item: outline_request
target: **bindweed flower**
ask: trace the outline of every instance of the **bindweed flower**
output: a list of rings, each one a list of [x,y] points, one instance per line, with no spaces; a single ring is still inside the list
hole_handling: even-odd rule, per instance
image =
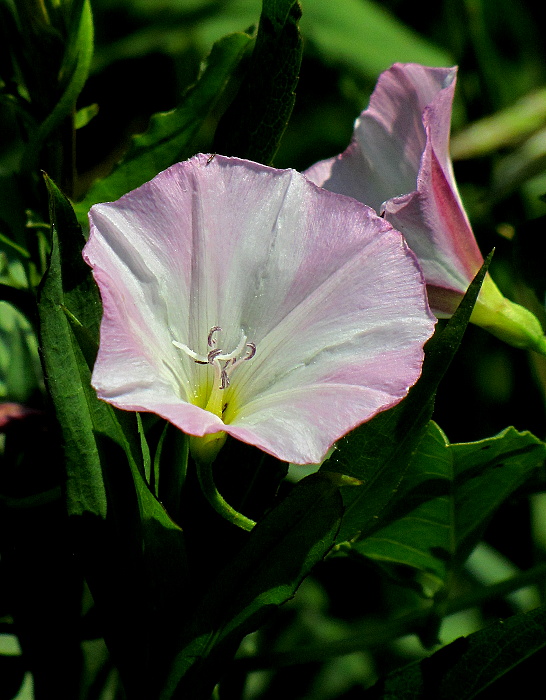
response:
[[[449,152],[452,102],[456,83],[457,68],[432,68],[414,64],[395,64],[380,76],[367,108],[356,121],[352,142],[342,155],[314,164],[305,174],[315,183],[331,191],[353,197],[371,206],[403,234],[421,264],[425,276],[430,306],[438,317],[450,317],[484,261],[458,192]],[[472,321],[517,347],[528,347],[546,354],[546,342],[540,324],[532,313],[503,297],[491,277],[487,274],[472,316]]]
[[[429,311],[421,271],[401,235],[369,208],[354,200],[320,189],[296,171],[275,169],[235,158],[198,156],[175,165],[114,203],[95,205],[90,212],[91,232],[83,253],[100,288],[104,308],[99,351],[91,380],[100,398],[122,409],[157,413],[195,438],[191,445],[201,459],[218,450],[227,433],[283,460],[298,463],[318,463],[337,439],[378,412],[398,403],[420,375],[424,343],[433,332],[434,320]]]

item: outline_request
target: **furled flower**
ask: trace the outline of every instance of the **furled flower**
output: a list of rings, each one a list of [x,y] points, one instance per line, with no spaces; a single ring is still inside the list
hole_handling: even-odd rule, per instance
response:
[[[95,205],[90,212],[91,234],[83,253],[100,288],[104,308],[99,351],[92,380],[100,398],[122,409],[155,412],[193,436],[204,438],[198,446],[216,439],[218,448],[226,433],[257,446],[280,459],[302,464],[320,461],[334,441],[359,424],[400,401],[420,375],[424,343],[434,329],[420,269],[400,234],[370,209],[352,199],[321,190],[296,171],[278,170],[235,158],[198,156],[173,166],[114,203]]]
[[[432,68],[414,64],[395,64],[380,76],[369,105],[356,122],[352,142],[342,155],[314,164],[305,174],[315,183],[331,191],[351,196],[371,206],[403,234],[420,262],[425,276],[430,305],[438,317],[451,316],[483,261],[458,192],[449,153],[449,140],[452,104],[456,81],[456,68]],[[546,352],[546,341],[538,320],[528,311],[504,298],[489,275],[485,280],[471,320],[514,345]]]

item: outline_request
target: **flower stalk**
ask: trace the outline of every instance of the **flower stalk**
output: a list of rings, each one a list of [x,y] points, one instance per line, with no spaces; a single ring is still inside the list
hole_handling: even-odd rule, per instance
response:
[[[221,446],[215,445],[219,438],[215,435],[206,437],[213,438],[203,443],[204,438],[190,438],[190,448],[194,457],[198,479],[202,491],[208,502],[219,515],[234,525],[246,531],[251,531],[256,523],[251,519],[240,513],[227,503],[218,490],[215,484],[213,474],[213,462]]]

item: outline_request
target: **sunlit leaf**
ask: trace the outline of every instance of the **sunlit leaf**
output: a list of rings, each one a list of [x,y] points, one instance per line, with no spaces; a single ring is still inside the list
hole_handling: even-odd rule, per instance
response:
[[[315,44],[326,62],[345,66],[368,77],[375,77],[395,62],[415,62],[433,66],[452,66],[454,61],[447,51],[435,46],[406,26],[379,4],[368,0],[339,0],[335,2],[328,0],[302,0],[303,14],[301,24],[301,29],[304,36]]]
[[[536,176],[546,172],[546,129],[543,128],[531,136],[520,146],[512,152],[505,155],[498,159],[493,170],[491,191],[493,196],[500,199],[506,196]]]
[[[542,127],[546,118],[546,87],[525,96],[514,104],[494,114],[473,123],[452,136],[450,151],[454,160],[473,158],[486,155],[516,144]]]

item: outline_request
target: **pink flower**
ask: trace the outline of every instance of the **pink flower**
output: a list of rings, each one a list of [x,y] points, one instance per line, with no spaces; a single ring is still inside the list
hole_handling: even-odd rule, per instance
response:
[[[40,412],[36,410],[21,404],[12,402],[0,402],[0,434],[4,433],[8,428],[9,426],[30,416],[40,415]]]
[[[122,409],[155,412],[192,436],[220,441],[227,434],[254,445],[284,461],[318,463],[335,441],[356,426],[401,400],[420,375],[424,343],[434,330],[420,271],[402,236],[367,207],[351,199],[319,189],[294,170],[277,170],[240,159],[199,155],[164,172],[116,202],[93,206],[90,213],[91,234],[83,253],[100,288],[104,307],[100,346],[92,380],[99,397]]]
[[[421,264],[425,278],[430,306],[438,317],[448,317],[454,312],[483,260],[459,195],[449,154],[449,142],[452,104],[456,81],[457,68],[432,68],[414,64],[395,64],[380,76],[367,108],[356,121],[352,142],[342,154],[314,165],[304,174],[315,183],[331,191],[350,196],[371,206],[403,234]],[[530,347],[544,353],[546,345],[539,322],[530,312],[504,298],[491,278],[487,275],[471,320],[516,346]]]

